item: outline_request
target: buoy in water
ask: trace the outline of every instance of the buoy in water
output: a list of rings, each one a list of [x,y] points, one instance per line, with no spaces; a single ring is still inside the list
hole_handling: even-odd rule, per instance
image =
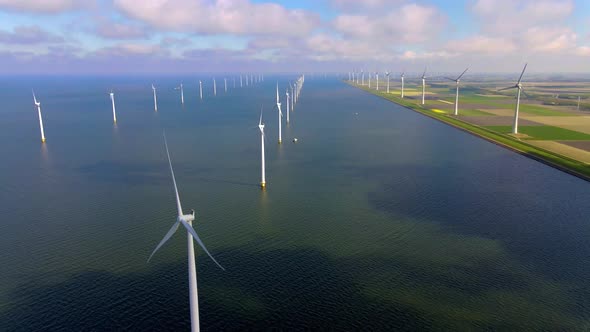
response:
[[[297,138],[293,138],[293,142],[295,143],[299,140]]]

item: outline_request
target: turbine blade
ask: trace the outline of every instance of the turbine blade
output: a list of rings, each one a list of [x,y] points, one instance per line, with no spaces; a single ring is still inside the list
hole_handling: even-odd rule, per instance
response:
[[[215,263],[218,267],[225,271],[225,270],[215,259],[210,253],[205,246],[192,226],[185,221],[181,219],[180,220],[180,221],[187,230],[202,248],[207,254]]]
[[[521,88],[521,92],[525,95],[527,99],[530,99],[530,96],[524,91],[525,90]]]
[[[426,68],[427,67],[425,67],[422,77],[423,78],[425,78]]]
[[[458,80],[448,77],[444,77],[445,79],[456,82]]]
[[[36,96],[35,95],[34,90],[32,90],[32,92],[34,99],[34,103],[37,104]]]
[[[167,141],[166,136],[164,131],[163,137],[164,135],[164,140],[168,159],[172,177],[174,186],[176,199],[178,216],[180,216],[183,214],[180,200],[178,192],[174,174],[171,161],[167,144]]]
[[[149,262],[158,249],[162,247],[172,236],[175,233],[179,226],[179,221],[176,221],[173,225],[168,232],[157,246],[149,257],[147,261]]]
[[[498,91],[502,91],[512,89],[517,88],[517,86],[512,86],[504,88],[497,90]]]
[[[458,76],[456,80],[458,80],[468,71],[469,67],[468,67],[461,73],[462,74]]]
[[[279,101],[279,96],[278,87],[278,83],[277,81],[276,90],[276,98],[278,104]]]
[[[525,65],[517,82],[518,85],[520,83],[522,78],[527,66],[527,63],[525,63]]]
[[[262,105],[260,115],[259,126],[262,125],[263,108],[263,107]]]

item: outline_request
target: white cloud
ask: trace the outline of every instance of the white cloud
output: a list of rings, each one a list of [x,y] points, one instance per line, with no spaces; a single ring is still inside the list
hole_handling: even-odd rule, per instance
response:
[[[115,0],[114,3],[117,8],[130,17],[147,23],[157,28],[174,31],[200,33],[205,34],[268,35],[275,34],[304,36],[316,28],[319,23],[319,15],[304,10],[288,9],[280,5],[272,3],[252,3],[247,0],[161,0],[147,1],[125,0]]]
[[[96,2],[93,0],[0,0],[0,9],[4,9],[18,11],[52,14],[75,9],[88,6]]]
[[[446,48],[451,51],[456,52],[464,53],[487,54],[498,54],[511,53],[517,49],[516,44],[511,40],[507,38],[482,36],[478,35],[461,40],[452,40],[448,42]]]
[[[380,16],[358,15],[340,15],[334,19],[333,26],[337,31],[349,37],[366,39],[367,40],[410,43],[421,43],[430,40],[435,39],[445,24],[446,20],[443,14],[435,7],[412,4],[407,4],[388,12],[384,15]]]

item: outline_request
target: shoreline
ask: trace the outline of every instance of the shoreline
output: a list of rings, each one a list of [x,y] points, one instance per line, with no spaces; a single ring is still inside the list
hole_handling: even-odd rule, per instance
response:
[[[410,110],[439,121],[443,123],[490,142],[537,161],[586,181],[590,182],[590,166],[582,162],[529,144],[521,140],[518,140],[506,135],[495,132],[483,127],[468,123],[457,118],[446,114],[440,114],[433,112],[416,104],[405,102],[399,97],[393,96],[389,96],[384,93],[344,80],[346,84],[377,96]]]

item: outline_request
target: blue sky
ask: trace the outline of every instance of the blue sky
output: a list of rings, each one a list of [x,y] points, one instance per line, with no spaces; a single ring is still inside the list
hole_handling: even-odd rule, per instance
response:
[[[286,0],[282,1],[236,0],[0,0],[0,70],[5,73],[103,73],[247,71],[283,72],[288,71],[348,71],[353,69],[378,70],[419,70],[425,66],[442,71],[460,71],[467,63],[476,71],[516,72],[523,62],[528,62],[532,72],[590,72],[590,2],[585,0],[476,0],[454,1],[432,0],[415,1],[395,0]]]

